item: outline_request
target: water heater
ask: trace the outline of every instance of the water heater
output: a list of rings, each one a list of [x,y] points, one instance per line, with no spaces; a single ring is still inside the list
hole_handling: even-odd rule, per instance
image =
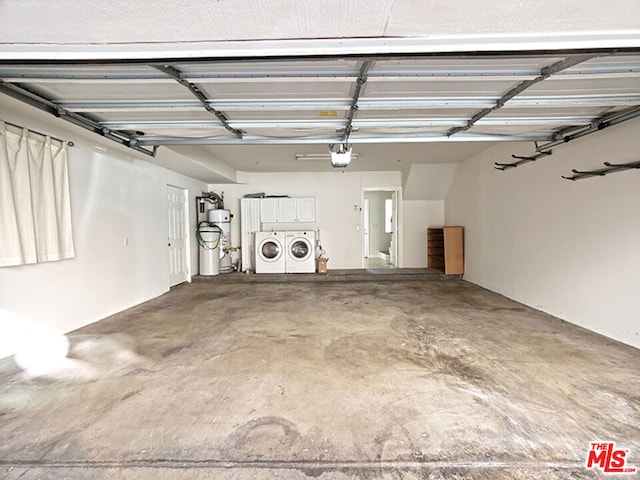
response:
[[[207,213],[207,220],[210,224],[217,225],[222,231],[222,236],[220,242],[220,272],[223,273],[232,271],[233,269],[231,254],[231,227],[230,229],[231,217],[230,210],[224,209],[210,209]]]

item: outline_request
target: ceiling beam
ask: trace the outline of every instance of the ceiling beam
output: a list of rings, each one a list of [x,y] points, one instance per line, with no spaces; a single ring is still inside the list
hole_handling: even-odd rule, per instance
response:
[[[367,81],[367,76],[369,71],[374,65],[374,60],[365,60],[362,64],[355,86],[349,111],[347,118],[346,126],[344,127],[343,138],[343,142],[347,143],[352,132],[354,119],[357,113],[359,108],[358,104],[360,96],[363,92],[364,87]]]
[[[250,111],[258,109],[263,111],[296,110],[348,110],[353,102],[349,99],[299,99],[284,98],[280,99],[222,100],[208,100],[208,104],[217,110],[232,111]],[[194,100],[179,100],[101,101],[97,100],[79,101],[62,100],[55,102],[61,107],[73,112],[122,112],[145,111],[184,111],[201,110],[202,102]],[[480,108],[489,107],[495,104],[495,97],[424,97],[361,98],[358,102],[359,109],[383,110],[388,109],[471,108]],[[591,106],[601,107],[635,105],[640,104],[640,93],[637,94],[556,95],[516,97],[510,100],[503,108],[522,107],[564,107],[569,108]]]
[[[354,119],[351,125],[350,133],[360,129],[371,128],[410,128],[464,126],[467,122],[466,118],[450,118],[394,118],[372,119]],[[287,130],[308,129],[335,129],[342,132],[345,120],[335,119],[284,120],[256,120],[232,121],[228,124],[235,129],[280,129]],[[546,125],[563,126],[577,126],[589,124],[593,121],[594,117],[577,116],[543,117],[502,117],[478,120],[477,124],[481,126],[542,126]],[[123,131],[153,129],[179,129],[183,130],[210,129],[223,128],[218,122],[197,121],[107,121],[99,123],[104,127],[113,130]]]
[[[253,135],[245,135],[242,139],[228,135],[191,138],[187,137],[146,135],[138,137],[140,145],[164,145],[168,146],[189,145],[279,145],[330,144],[341,143],[342,135],[328,135],[289,137],[285,138]],[[462,133],[454,137],[450,137],[443,134],[423,134],[369,135],[352,134],[349,141],[350,144],[440,143],[477,142],[509,142],[548,141],[552,136],[552,132],[531,134],[513,135],[498,135]]]
[[[504,106],[506,102],[512,99],[537,83],[545,80],[551,76],[576,65],[592,59],[599,55],[588,54],[586,55],[577,55],[569,57],[543,68],[540,72],[539,76],[533,79],[521,82],[512,88],[499,98],[492,107],[486,108],[474,114],[464,127],[455,127],[449,130],[446,134],[450,136],[460,132],[468,130],[476,124],[481,119]]]
[[[25,65],[0,65],[0,77],[9,82],[76,83],[168,83],[174,80],[159,72],[151,65],[120,65],[98,64],[90,68],[86,65],[72,66],[43,66],[39,68]],[[319,62],[316,66],[298,70],[277,68],[265,69],[220,70],[216,69],[183,71],[181,78],[190,82],[207,83],[249,81],[279,81],[284,79],[318,81],[352,81],[360,75],[359,70],[336,70],[332,61],[324,65]],[[528,67],[513,68],[509,67],[443,69],[435,67],[399,67],[391,70],[379,69],[371,69],[367,75],[369,82],[379,82],[401,80],[456,80],[485,81],[528,79],[539,75],[539,69]],[[640,75],[640,64],[636,63],[609,65],[593,65],[558,73],[562,77],[577,76],[581,78],[588,76],[619,78],[626,77],[636,77]],[[224,63],[211,62],[214,67],[224,66]],[[288,64],[295,66],[296,60],[288,60]],[[377,61],[384,66],[385,59]],[[174,64],[174,68],[181,68]]]
[[[53,102],[19,86],[5,82],[0,79],[0,92],[19,100],[40,110],[46,112],[82,128],[97,134],[107,139],[149,156],[155,157],[158,146],[154,144],[151,150],[139,145],[137,140],[127,133],[119,132],[115,132],[101,125],[97,122],[83,115],[65,110]]]
[[[213,114],[228,131],[241,138],[244,132],[230,126],[226,115],[213,107],[209,105],[207,97],[196,85],[183,78],[182,73],[177,69],[169,65],[154,65],[155,68],[169,76],[186,88],[198,99],[206,110]]]
[[[351,104],[351,99],[284,99],[229,100],[208,100],[208,104],[217,110],[250,111],[258,109],[275,111],[282,110],[348,110]],[[156,101],[152,100],[132,101],[62,101],[58,103],[73,111],[92,111],[96,112],[119,111],[176,111],[199,110],[203,107],[200,101],[181,100],[162,100]]]

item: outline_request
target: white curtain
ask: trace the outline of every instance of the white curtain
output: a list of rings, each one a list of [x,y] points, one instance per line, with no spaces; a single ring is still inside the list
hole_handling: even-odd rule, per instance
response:
[[[4,122],[0,121],[0,266],[10,266],[60,260],[74,257],[73,237],[72,233],[67,158],[67,142],[52,141],[50,137],[31,134],[27,129],[18,130],[10,129]]]

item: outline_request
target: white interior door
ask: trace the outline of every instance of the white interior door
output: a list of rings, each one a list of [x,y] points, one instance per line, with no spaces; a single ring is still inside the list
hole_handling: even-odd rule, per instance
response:
[[[168,231],[168,243],[170,286],[173,286],[189,280],[189,253],[188,249],[189,241],[188,217],[187,190],[167,185]]]

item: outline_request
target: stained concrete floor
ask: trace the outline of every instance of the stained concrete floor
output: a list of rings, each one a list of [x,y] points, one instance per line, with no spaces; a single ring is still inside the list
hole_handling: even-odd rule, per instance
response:
[[[612,440],[629,450],[628,463],[640,467],[640,351],[571,325],[463,281],[404,282],[212,284],[184,285],[165,295],[70,334],[73,355],[94,368],[91,379],[27,380],[5,360],[0,371],[0,476],[9,479],[237,479],[246,478],[269,479],[566,479],[600,478],[601,474],[584,468],[589,441]]]

